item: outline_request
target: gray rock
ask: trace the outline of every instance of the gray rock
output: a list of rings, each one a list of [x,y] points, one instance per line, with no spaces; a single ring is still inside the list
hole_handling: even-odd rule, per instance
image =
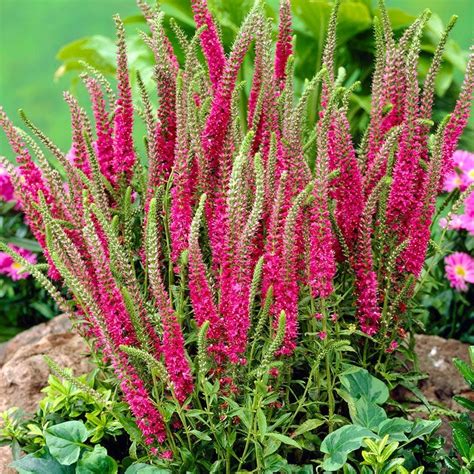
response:
[[[41,324],[19,334],[0,348],[0,412],[12,407],[18,407],[29,413],[34,413],[37,409],[38,403],[44,397],[40,390],[46,386],[50,370],[44,359],[45,354],[55,361],[59,366],[71,368],[76,376],[89,372],[92,368],[89,358],[89,352],[88,347],[82,337],[71,329],[71,324],[66,316],[61,315],[46,323]],[[8,474],[16,472],[7,466],[12,462],[10,447],[0,447],[0,474]]]

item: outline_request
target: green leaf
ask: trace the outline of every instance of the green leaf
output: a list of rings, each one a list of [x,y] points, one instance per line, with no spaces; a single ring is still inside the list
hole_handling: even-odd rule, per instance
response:
[[[264,449],[264,458],[268,457],[277,451],[281,445],[281,441],[279,441],[275,439],[269,438],[267,442],[265,442]]]
[[[404,433],[410,432],[412,430],[414,423],[406,419],[402,418],[394,418],[386,420],[380,424],[378,432],[379,436],[382,437],[388,434],[391,440],[402,441],[407,441],[407,437]]]
[[[7,238],[1,237],[0,240],[8,244],[12,244],[30,251],[40,253],[44,250],[42,248],[37,241],[30,239],[22,237],[11,236]]]
[[[461,422],[453,422],[451,424],[454,444],[461,457],[468,459],[470,452],[470,448],[473,440],[471,439],[472,437],[470,428],[465,423]]]
[[[454,79],[454,68],[452,64],[448,62],[444,62],[439,71],[436,77],[435,82],[435,88],[437,96],[443,97],[451,85]],[[421,56],[419,60],[418,67],[421,77],[425,77],[431,65],[431,58]]]
[[[86,440],[88,435],[87,430],[83,422],[77,421],[70,421],[49,427],[45,431],[45,435],[46,443],[53,457],[63,465],[70,465],[76,462],[79,458],[82,445]]]
[[[409,439],[412,440],[431,434],[438,429],[441,424],[441,420],[424,420],[416,419],[413,429],[409,435]]]
[[[461,396],[454,396],[453,398],[458,404],[467,409],[474,412],[474,401],[473,401]]]
[[[210,441],[212,440],[210,436],[205,433],[198,430],[191,430],[190,433],[197,437],[199,439],[203,441]]]
[[[284,444],[292,446],[298,449],[302,449],[301,445],[293,439],[283,434],[270,432],[271,433],[267,433],[267,436],[282,442]]]
[[[370,430],[364,427],[356,425],[346,425],[329,434],[323,441],[320,448],[321,452],[326,453],[322,467],[328,471],[335,471],[339,469],[343,466],[347,459],[348,454],[360,448],[364,438],[377,438],[377,436]]]
[[[396,472],[400,472],[400,474],[402,474],[402,471],[396,469],[404,465],[405,459],[401,458],[396,458],[392,460],[391,460],[386,464],[383,467],[380,473],[381,474],[392,474]]]
[[[332,3],[327,0],[293,0],[292,3],[293,10],[297,17],[294,28],[310,35],[318,42],[325,40],[328,22],[332,7]],[[372,24],[372,20],[368,6],[363,2],[355,0],[348,0],[341,3],[338,15],[337,35],[338,43],[342,44],[346,43],[349,39],[361,32],[368,30]]]
[[[365,397],[362,397],[356,401],[352,409],[351,406],[351,416],[353,423],[362,426],[371,430],[377,431],[380,424],[386,420],[387,416],[384,409],[372,402],[367,400]]]
[[[210,469],[209,474],[218,474],[220,471],[221,473],[222,466],[224,462],[222,459],[220,460],[218,460],[213,463]]]
[[[118,410],[113,410],[113,415],[120,423],[124,429],[130,437],[132,441],[136,442],[137,444],[142,442],[143,436],[140,430],[134,421],[130,418],[124,415]]]
[[[288,467],[290,470],[291,474],[314,474],[314,466],[310,464],[300,465],[289,464]]]
[[[306,432],[311,431],[317,428],[325,423],[324,420],[316,419],[311,419],[307,420],[296,429],[294,435],[295,437],[300,435]]]
[[[86,62],[104,74],[113,74],[115,70],[115,53],[116,47],[114,42],[110,38],[98,35],[94,35],[86,38],[79,39],[61,48],[57,54],[56,58],[64,63],[55,73],[56,78],[60,77],[70,70],[79,69],[83,68],[80,63],[81,60]]]
[[[357,472],[354,467],[353,468],[350,464],[346,463],[343,467],[343,474],[357,474]]]
[[[47,303],[40,301],[33,301],[29,306],[37,311],[43,316],[47,319],[51,319],[54,317],[55,313],[51,307]]]
[[[268,457],[264,459],[264,474],[268,474],[286,472],[287,462],[282,456],[275,454]]]
[[[413,23],[416,18],[415,16],[411,15],[400,9],[396,8],[389,8],[387,11],[389,16],[392,27],[395,30],[406,27]],[[381,15],[377,12],[378,16]]]
[[[341,383],[348,393],[350,397],[356,400],[364,396],[369,401],[381,405],[387,401],[389,394],[387,386],[380,380],[374,377],[366,370],[359,367],[349,366],[350,367],[339,376]]]
[[[136,463],[128,467],[124,474],[171,474],[172,472],[171,470],[163,468],[159,468],[154,466],[143,463]]]
[[[10,466],[16,469],[21,474],[72,474],[75,470],[69,466],[63,466],[47,452],[40,457],[37,457],[33,454],[29,454],[10,464]]]
[[[446,93],[451,85],[454,79],[454,66],[450,63],[444,63],[440,69],[436,77],[435,82],[435,87],[436,93],[439,97],[443,97]]]
[[[111,457],[107,455],[107,450],[103,447],[95,444],[93,452],[86,452],[78,462],[76,470],[76,474],[116,474],[118,469],[116,461]]]
[[[474,370],[464,361],[460,359],[456,358],[452,361],[456,367],[468,384],[474,389]]]
[[[267,432],[267,422],[266,417],[262,409],[258,408],[256,413],[258,426],[260,436],[264,437]]]

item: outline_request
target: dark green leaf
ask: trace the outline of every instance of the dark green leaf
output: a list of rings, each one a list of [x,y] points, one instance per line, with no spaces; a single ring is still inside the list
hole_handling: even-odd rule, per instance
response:
[[[460,359],[456,358],[453,361],[455,366],[464,378],[469,385],[474,389],[474,370],[464,361]]]
[[[454,396],[453,399],[454,400],[460,405],[465,408],[473,412],[474,412],[474,401],[471,400],[461,396]]]
[[[441,420],[423,420],[418,419],[415,422],[413,429],[409,435],[409,439],[412,440],[423,437],[424,436],[429,435],[436,431],[441,424]]]
[[[470,448],[473,441],[471,431],[471,427],[466,424],[462,422],[451,422],[453,437],[453,441],[456,448],[461,456],[467,459],[469,458]]]

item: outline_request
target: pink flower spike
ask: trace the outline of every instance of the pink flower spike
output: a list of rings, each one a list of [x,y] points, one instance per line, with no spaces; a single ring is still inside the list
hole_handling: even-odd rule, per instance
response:
[[[286,67],[289,56],[292,54],[292,27],[291,8],[289,0],[282,0],[280,4],[280,13],[278,41],[277,40],[275,55],[275,69],[274,76],[279,88],[283,89],[285,78]]]
[[[326,339],[327,335],[328,334],[324,331],[322,331],[318,333],[318,336],[320,340],[322,340]]]
[[[446,270],[446,275],[452,287],[459,291],[467,291],[468,288],[466,283],[474,283],[474,258],[467,254],[462,252],[456,252],[445,258]]]
[[[130,180],[136,157],[135,157],[133,137],[133,117],[134,111],[132,99],[132,95],[128,72],[124,25],[117,15],[115,19],[117,31],[117,77],[119,96],[116,105],[114,119],[114,139],[113,143],[114,159],[114,168],[115,178],[118,182],[120,178],[124,178],[128,181]]]
[[[191,4],[194,14],[194,20],[198,29],[205,25],[206,29],[202,32],[200,36],[202,48],[208,64],[211,80],[214,90],[216,90],[222,75],[226,62],[224,49],[215,24],[211,14],[208,9],[207,0],[192,0]]]
[[[14,189],[12,184],[11,179],[7,171],[4,167],[0,165],[0,199],[6,202],[14,200]]]
[[[323,315],[320,313],[316,313],[314,316],[316,320],[321,321],[323,319]]]

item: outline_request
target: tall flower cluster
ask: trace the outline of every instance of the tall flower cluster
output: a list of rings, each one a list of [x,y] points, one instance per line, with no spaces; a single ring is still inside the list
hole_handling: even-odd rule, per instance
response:
[[[17,130],[2,111],[0,120],[20,164],[21,177],[12,184],[31,225],[48,258],[51,274],[71,289],[72,301],[65,302],[52,287],[48,287],[61,306],[80,312],[84,333],[91,337],[115,369],[125,396],[149,445],[164,441],[164,420],[150,390],[158,376],[166,392],[184,406],[197,385],[190,354],[208,355],[213,373],[232,388],[232,377],[254,351],[249,342],[257,305],[266,318],[259,319],[255,332],[267,324],[275,357],[290,357],[300,342],[300,308],[304,301],[327,321],[336,302],[344,300],[344,312],[339,319],[359,322],[362,331],[374,337],[395,312],[401,313],[407,285],[420,274],[426,252],[436,196],[469,111],[474,73],[472,55],[464,84],[453,115],[441,124],[431,140],[430,118],[434,76],[438,70],[445,41],[443,36],[424,86],[420,88],[416,71],[422,32],[429,15],[425,13],[396,42],[382,1],[380,22],[376,24],[377,62],[373,79],[372,111],[368,130],[360,147],[356,146],[350,132],[348,105],[353,88],[344,88],[344,73],[336,74],[335,55],[338,2],[331,16],[322,69],[308,84],[300,99],[295,101],[290,1],[281,0],[279,32],[275,50],[262,3],[257,2],[243,23],[230,52],[226,54],[206,0],[191,1],[197,30],[192,39],[175,29],[186,60],[181,65],[163,26],[163,15],[142,0],[137,1],[151,30],[141,36],[156,57],[154,76],[158,98],[156,111],[140,76],[136,79],[142,103],[139,116],[145,121],[147,166],[138,159],[132,133],[135,117],[122,22],[117,18],[117,99],[106,79],[92,69],[83,78],[91,98],[93,120],[69,93],[64,96],[71,109],[73,134],[71,160],[25,117],[25,122],[37,139],[60,163],[62,175],[52,168],[35,141]],[[237,80],[245,58],[256,61],[248,101]],[[322,88],[319,120],[314,126],[307,123],[305,113],[318,89]],[[28,268],[38,273],[31,264],[15,256]]]

